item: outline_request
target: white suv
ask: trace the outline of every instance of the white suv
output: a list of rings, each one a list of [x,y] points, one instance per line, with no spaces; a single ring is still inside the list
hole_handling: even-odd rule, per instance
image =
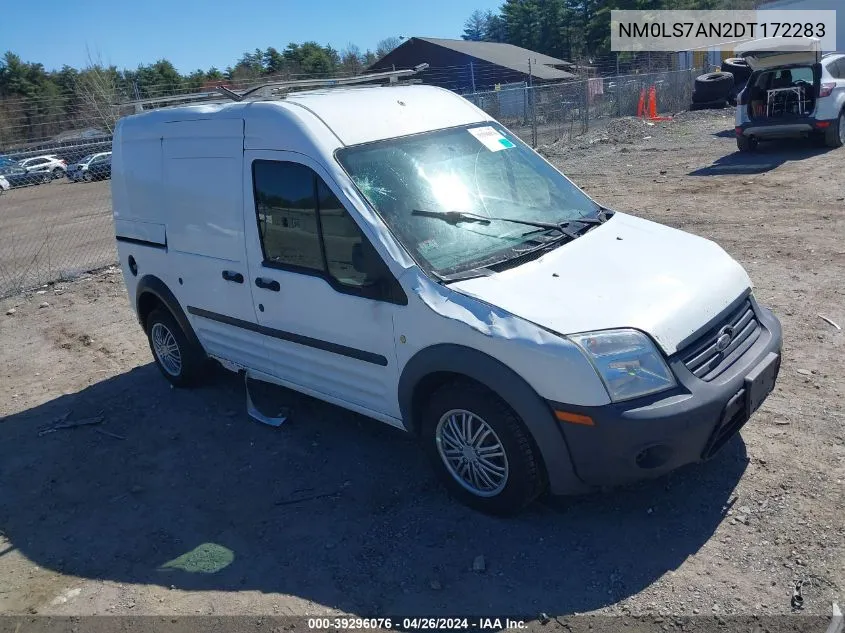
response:
[[[737,433],[773,388],[780,365],[781,329],[777,318],[754,300],[748,275],[725,251],[709,240],[602,207],[503,126],[456,93],[428,86],[395,86],[301,92],[273,99],[174,107],[122,118],[114,131],[112,192],[118,252],[129,296],[162,374],[175,386],[196,385],[208,357],[247,376],[287,387],[401,428],[418,437],[450,491],[469,504],[487,512],[514,513],[542,493],[571,494],[657,475],[712,456]]]
[[[28,158],[20,161],[19,166],[25,169],[29,173],[49,173],[53,179],[62,178],[66,173],[67,165],[65,161],[53,154]]]
[[[746,59],[753,71],[745,87],[737,98],[735,129],[738,149],[744,152],[753,151],[760,140],[798,136],[810,136],[820,144],[835,148],[845,145],[845,54],[839,53],[820,54],[817,43],[792,44],[786,48],[777,40],[757,40],[737,48],[737,54]]]

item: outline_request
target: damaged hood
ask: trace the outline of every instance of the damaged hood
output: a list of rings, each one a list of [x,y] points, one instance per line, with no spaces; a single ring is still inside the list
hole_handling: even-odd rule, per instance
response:
[[[725,309],[732,302],[752,286],[744,269],[714,242],[682,231],[617,212],[608,222],[533,261],[493,275],[452,283],[449,288],[501,308],[515,315],[561,334],[626,327],[639,329],[649,334],[668,356],[673,354],[685,340]]]

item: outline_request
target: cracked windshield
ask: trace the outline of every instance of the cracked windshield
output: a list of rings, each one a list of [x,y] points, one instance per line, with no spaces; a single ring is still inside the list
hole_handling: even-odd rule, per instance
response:
[[[343,149],[338,152],[338,158],[360,190],[414,257],[439,274],[449,274],[505,261],[537,246],[540,235],[552,231],[562,233],[555,225],[584,219],[595,222],[599,207],[567,179],[497,124],[457,128]]]

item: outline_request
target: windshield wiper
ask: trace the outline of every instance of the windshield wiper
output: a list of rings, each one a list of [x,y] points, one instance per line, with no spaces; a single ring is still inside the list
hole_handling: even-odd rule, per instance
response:
[[[448,283],[472,279],[480,277],[485,277],[493,275],[494,271],[484,267],[478,267],[455,273],[445,274],[436,273],[432,271],[432,275],[436,277],[441,283]]]
[[[460,222],[475,222],[483,224],[490,224],[491,220],[486,217],[467,212],[457,211],[429,211],[414,209],[410,213],[417,216],[438,218],[450,224],[456,224]]]
[[[528,220],[496,216],[487,217],[470,212],[454,211],[427,211],[415,209],[410,213],[413,215],[438,218],[454,225],[460,222],[475,222],[483,224],[489,224],[493,221],[501,221],[537,227],[546,230],[556,230],[573,239],[579,236],[575,233],[567,230],[568,225],[577,223],[594,224],[601,224],[602,220],[595,218],[582,218],[564,221],[557,223]]]

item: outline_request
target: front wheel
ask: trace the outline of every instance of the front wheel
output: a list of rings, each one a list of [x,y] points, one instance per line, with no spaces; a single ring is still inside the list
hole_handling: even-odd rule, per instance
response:
[[[515,412],[496,395],[477,383],[460,380],[448,383],[435,391],[431,396],[423,418],[422,439],[436,471],[453,496],[469,506],[486,513],[504,515],[517,513],[539,496],[545,488],[543,470],[538,453],[529,432]]]
[[[188,387],[197,384],[202,377],[205,357],[203,352],[190,342],[187,337],[170,312],[162,308],[157,308],[151,312],[146,321],[146,329],[151,350],[156,364],[167,380],[177,387]]]
[[[94,179],[93,178],[92,174],[88,171],[87,171],[83,174],[82,179],[86,182],[90,182]]]

